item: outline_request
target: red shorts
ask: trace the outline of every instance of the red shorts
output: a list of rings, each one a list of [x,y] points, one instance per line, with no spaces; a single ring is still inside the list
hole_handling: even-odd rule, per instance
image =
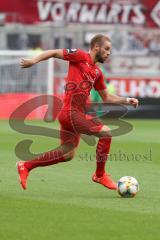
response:
[[[103,126],[102,122],[98,119],[84,113],[80,111],[76,110],[62,110],[60,113],[58,118],[61,126],[60,136],[61,140],[61,144],[71,144],[75,147],[77,147],[80,139],[80,134],[92,135],[96,135],[101,129]]]

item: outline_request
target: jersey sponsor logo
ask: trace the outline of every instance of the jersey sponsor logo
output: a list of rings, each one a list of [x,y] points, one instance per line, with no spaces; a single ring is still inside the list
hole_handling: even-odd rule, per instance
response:
[[[77,49],[67,49],[68,54],[69,53],[73,53],[77,52]]]
[[[66,92],[78,90],[77,89],[84,91],[86,90],[90,91],[91,90],[93,85],[92,84],[91,82],[87,80],[84,80],[79,83],[72,82],[68,82],[65,86],[65,90]]]

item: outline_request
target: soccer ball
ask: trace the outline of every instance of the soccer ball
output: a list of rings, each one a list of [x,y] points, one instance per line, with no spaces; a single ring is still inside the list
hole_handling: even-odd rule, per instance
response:
[[[118,185],[118,193],[119,193],[121,197],[128,198],[134,197],[137,193],[139,190],[139,184],[137,180],[133,177],[129,176],[125,176],[120,178],[117,185]]]

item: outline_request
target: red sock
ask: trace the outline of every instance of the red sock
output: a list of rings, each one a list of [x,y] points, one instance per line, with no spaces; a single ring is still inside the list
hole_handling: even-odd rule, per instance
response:
[[[99,139],[96,151],[96,162],[97,166],[96,169],[96,173],[97,177],[101,177],[105,172],[105,165],[108,158],[108,156],[110,148],[111,141],[111,137],[104,137]]]
[[[65,160],[65,158],[63,156],[63,152],[60,150],[56,150],[48,152],[47,152],[35,159],[31,160],[25,162],[24,165],[29,171],[33,169],[33,168],[47,166],[59,163],[60,162],[64,162]]]

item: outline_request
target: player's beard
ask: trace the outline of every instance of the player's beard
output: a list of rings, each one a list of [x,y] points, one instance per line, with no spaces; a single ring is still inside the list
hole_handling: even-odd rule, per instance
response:
[[[104,61],[105,61],[103,57],[102,58],[101,50],[99,50],[96,54],[96,58],[97,62],[104,63]]]

